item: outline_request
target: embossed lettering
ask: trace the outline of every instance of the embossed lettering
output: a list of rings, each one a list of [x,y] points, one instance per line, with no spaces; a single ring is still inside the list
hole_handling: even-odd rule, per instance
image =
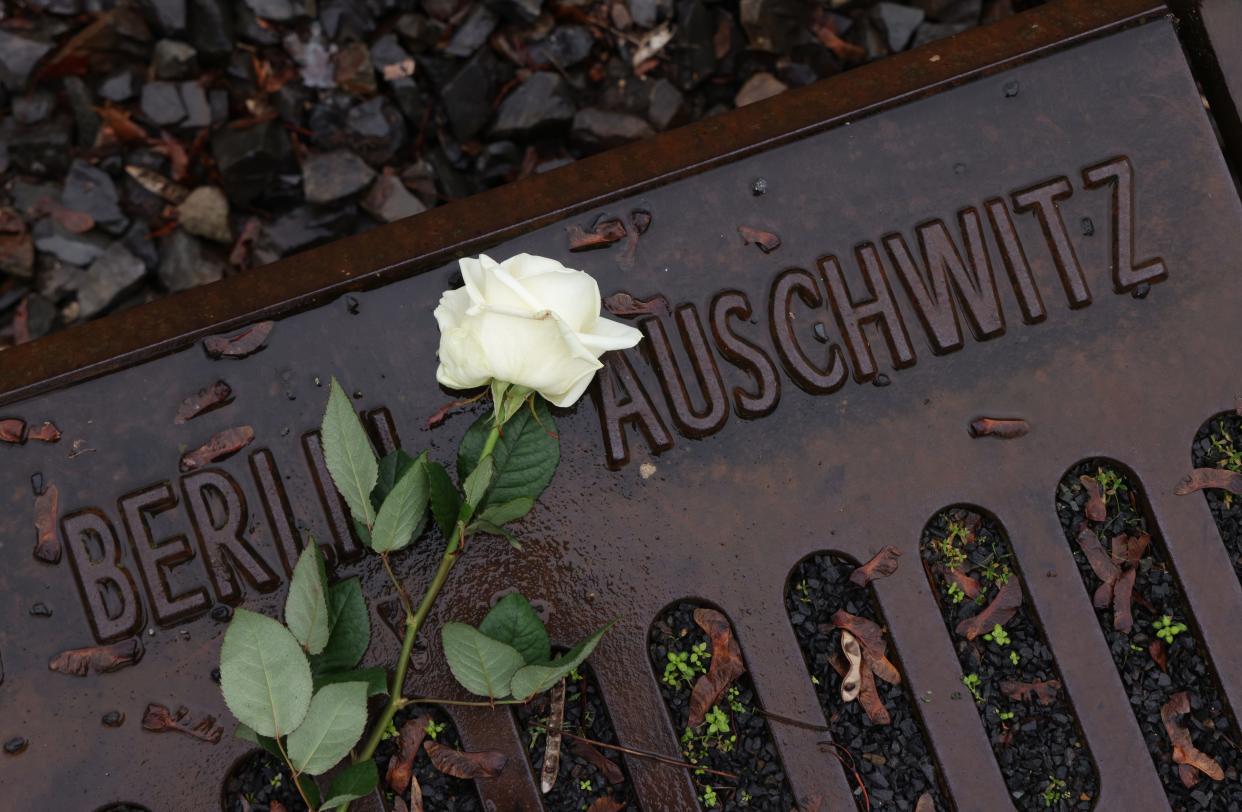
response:
[[[153,537],[147,517],[170,511],[178,505],[173,489],[166,481],[122,498],[120,506],[125,526],[138,563],[141,576],[151,601],[153,615],[159,624],[168,625],[206,610],[211,604],[205,589],[198,587],[173,595],[168,573],[179,565],[194,558],[193,550],[184,535],[176,535],[157,542]]]
[[[272,530],[286,576],[291,576],[302,546],[287,495],[271,452],[261,448],[250,455],[250,464],[269,525]],[[334,560],[335,549],[328,545],[320,545],[329,567]]]
[[[1057,202],[1071,196],[1072,190],[1069,181],[1063,176],[1012,194],[1016,212],[1033,211],[1037,216],[1072,309],[1090,305],[1092,299],[1078,259],[1072,245]]]
[[[241,489],[233,478],[222,471],[211,469],[182,478],[181,483],[184,497],[215,594],[219,600],[234,604],[244,598],[237,579],[238,570],[250,585],[262,592],[269,592],[279,585],[278,576],[257,552],[246,537],[248,511]]]
[[[960,349],[963,341],[957,306],[959,302],[976,339],[983,340],[1003,334],[1005,325],[1000,301],[977,210],[972,207],[959,211],[959,221],[969,259],[965,263],[944,221],[935,220],[919,225],[916,230],[926,271],[917,266],[903,235],[894,233],[884,237],[884,244],[935,352],[941,354]]]
[[[624,351],[613,351],[605,354],[601,359],[604,365],[597,375],[597,379],[592,388],[602,425],[607,464],[612,468],[620,468],[630,460],[624,425],[634,423],[646,438],[649,446],[656,453],[668,450],[673,446],[673,441],[654,405],[639,381]]]
[[[719,371],[708,346],[702,325],[696,309],[693,305],[685,304],[676,308],[675,317],[680,335],[704,401],[703,409],[697,409],[692,401],[681,366],[675,356],[662,320],[658,316],[643,319],[640,325],[648,337],[647,347],[653,357],[658,379],[669,403],[673,421],[685,436],[702,437],[715,433],[724,425],[728,416],[728,403]]]
[[[1000,247],[1003,260],[1026,324],[1035,324],[1045,319],[1046,311],[1023,247],[1019,239],[1013,219],[1005,202],[999,198],[992,198],[985,203],[996,240]]]
[[[71,565],[94,637],[100,644],[116,641],[135,634],[143,624],[142,609],[132,575],[122,563],[122,549],[111,522],[100,512],[94,509],[87,509],[62,518],[61,526]]]
[[[323,508],[332,530],[339,562],[350,562],[361,557],[363,549],[354,529],[353,520],[342,498],[334,486],[326,466],[319,431],[311,431],[302,436],[302,442],[305,455]]]
[[[730,324],[730,317],[735,316],[740,320],[750,319],[752,313],[751,304],[742,291],[731,290],[718,293],[712,301],[710,324],[716,343],[724,357],[752,378],[755,385],[754,394],[739,385],[732,390],[735,407],[739,415],[745,418],[755,418],[765,416],[774,410],[779,400],[780,386],[775,365],[758,345],[749,341],[733,330]]]
[[[827,346],[828,360],[824,369],[815,366],[806,355],[794,331],[795,315],[792,310],[792,298],[796,294],[805,306],[816,309],[823,307],[824,301],[814,277],[807,270],[792,268],[782,272],[774,282],[770,296],[769,325],[777,351],[786,369],[797,385],[811,394],[828,394],[840,388],[848,378],[848,369],[841,347],[834,343]]]
[[[828,287],[831,304],[852,359],[855,379],[861,383],[874,378],[877,373],[874,355],[863,331],[863,326],[874,323],[882,329],[895,370],[915,364],[916,357],[874,244],[867,242],[856,247],[855,253],[871,298],[858,302],[850,295],[840,264],[835,256],[822,257],[817,264]]]
[[[1135,264],[1135,196],[1132,165],[1128,159],[1122,156],[1085,169],[1083,175],[1085,184],[1090,190],[1109,184],[1112,188],[1112,274],[1115,292],[1123,293],[1144,282],[1156,282],[1167,277],[1167,270],[1162,259],[1157,257]]]

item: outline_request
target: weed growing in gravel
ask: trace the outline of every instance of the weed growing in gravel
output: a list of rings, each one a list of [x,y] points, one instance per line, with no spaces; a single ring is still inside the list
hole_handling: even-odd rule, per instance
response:
[[[1168,615],[1164,615],[1152,623],[1157,636],[1167,644],[1172,645],[1177,635],[1187,631],[1188,627],[1184,624],[1180,622],[1174,622],[1172,617]]]
[[[1047,786],[1041,796],[1044,803],[1045,807],[1052,807],[1061,801],[1071,799],[1072,795],[1067,788],[1065,781],[1050,775]]]
[[[1001,647],[1005,647],[1009,645],[1011,640],[1004,628],[999,624],[994,624],[993,629],[989,632],[983,635],[984,639]]]
[[[971,673],[964,676],[962,680],[964,686],[967,687],[977,704],[983,704],[984,700],[980,692],[981,679],[977,673]]]

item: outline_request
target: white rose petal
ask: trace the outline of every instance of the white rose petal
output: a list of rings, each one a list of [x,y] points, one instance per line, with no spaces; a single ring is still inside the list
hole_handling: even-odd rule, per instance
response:
[[[580,398],[601,365],[598,359],[604,352],[632,347],[641,340],[642,334],[632,327],[600,317],[600,296],[597,283],[588,273],[568,268],[555,260],[522,253],[499,264],[486,255],[460,260],[465,287],[444,293],[434,314],[441,332],[437,380],[448,388],[461,389],[479,387],[494,379],[533,389],[556,406],[570,406]]]

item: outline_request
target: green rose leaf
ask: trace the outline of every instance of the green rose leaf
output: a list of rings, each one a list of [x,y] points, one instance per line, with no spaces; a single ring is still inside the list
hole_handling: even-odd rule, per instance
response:
[[[491,456],[495,464],[490,503],[502,504],[519,497],[537,499],[550,482],[559,461],[560,447],[555,435],[555,423],[542,398],[535,397],[533,409],[519,409],[505,425]],[[473,470],[492,426],[491,414],[484,414],[470,427],[460,445],[458,453],[458,475],[464,480]]]
[[[418,464],[411,466],[386,496],[376,518],[372,532],[371,545],[374,550],[381,553],[402,549],[421,533],[425,525],[428,502],[428,487],[425,456],[419,458]]]
[[[494,405],[493,418],[496,425],[505,425],[524,405],[533,390],[527,387],[514,385],[504,382],[493,380],[491,387],[491,392]]]
[[[442,641],[446,659],[455,678],[467,690],[476,695],[493,699],[508,698],[510,682],[515,672],[525,664],[521,653],[510,645],[490,638],[473,627],[460,623],[450,622],[442,627]]]
[[[521,518],[533,508],[534,500],[529,497],[518,497],[502,504],[492,504],[479,516],[479,520],[499,526],[503,525]]]
[[[436,462],[429,462],[427,468],[431,510],[437,525],[446,540],[452,536],[461,507],[462,497],[444,466]]]
[[[385,669],[378,667],[365,668],[338,672],[318,674],[314,677],[314,687],[316,691],[327,685],[351,682],[362,682],[367,685],[367,696],[387,695],[389,691],[388,686],[388,674]]]
[[[319,808],[321,811],[336,808],[373,792],[378,785],[379,775],[374,760],[369,759],[350,766],[338,773],[332,781],[328,790],[328,797]]]
[[[221,688],[227,705],[237,720],[260,735],[276,738],[296,729],[303,721],[311,701],[312,681],[308,661],[298,641],[289,630],[273,619],[245,609],[236,609],[225,635],[221,649]]]
[[[371,494],[371,503],[378,512],[385,498],[405,474],[419,462],[426,463],[426,453],[417,458],[413,457],[402,449],[398,449],[379,460],[377,480],[376,484]]]
[[[368,649],[371,634],[370,617],[359,579],[351,578],[334,585],[328,591],[329,622],[330,632],[327,643],[320,655],[311,657],[312,670],[316,675],[341,671],[355,667]]]
[[[491,610],[477,629],[489,638],[510,645],[521,654],[526,664],[547,663],[551,658],[550,640],[544,625],[526,598],[519,593],[512,593],[501,599]]]
[[[362,736],[366,720],[367,685],[361,682],[349,682],[326,685],[315,694],[302,724],[287,737],[287,750],[292,766],[299,772],[315,775],[323,774],[346,756]]]
[[[467,527],[467,533],[485,533],[505,538],[513,548],[519,552],[523,550],[523,546],[515,536],[504,528],[482,519],[478,519]]]
[[[302,552],[294,568],[291,582],[284,609],[285,621],[289,630],[309,654],[316,655],[323,651],[329,640],[330,624],[325,565],[318,546],[312,537]]]
[[[312,809],[319,809],[321,796],[319,788],[313,777],[307,774],[303,774],[298,777],[297,782],[302,792],[310,803]]]
[[[463,487],[465,494],[466,501],[471,508],[477,508],[481,506],[489,486],[492,482],[495,470],[495,464],[493,458],[489,457],[481,461],[466,479]],[[473,509],[469,512],[473,513]]]
[[[514,673],[510,686],[513,697],[519,699],[528,699],[549,689],[585,661],[595,648],[604,634],[614,624],[610,623],[597,631],[565,654],[550,663],[526,665]]]
[[[350,400],[334,377],[330,385],[329,399],[321,427],[321,435],[326,465],[333,481],[357,521],[368,527],[374,524],[377,515],[369,497],[378,479],[378,463],[366,433]]]

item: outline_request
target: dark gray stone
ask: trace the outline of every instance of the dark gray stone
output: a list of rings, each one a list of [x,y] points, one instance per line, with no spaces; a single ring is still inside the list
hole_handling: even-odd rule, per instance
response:
[[[540,129],[562,125],[574,119],[576,109],[571,97],[569,86],[558,73],[542,71],[533,74],[502,101],[492,131],[494,136],[501,138],[525,135]]]
[[[61,186],[52,183],[32,182],[22,178],[16,178],[12,183],[11,189],[13,204],[18,211],[23,212],[28,211],[45,200],[54,203],[59,203],[61,198]]]
[[[27,94],[15,97],[12,101],[12,113],[17,122],[23,125],[31,125],[45,120],[51,115],[55,107],[56,101],[55,96],[48,90],[35,90]]]
[[[422,202],[409,191],[395,175],[386,173],[378,177],[368,193],[361,201],[362,208],[381,222],[391,222],[421,213],[427,209]]]
[[[942,23],[958,23],[974,26],[979,24],[982,13],[982,0],[914,0],[911,4],[920,8],[930,20]]]
[[[426,108],[426,102],[423,92],[413,78],[406,77],[394,80],[390,83],[392,95],[407,123],[416,127],[421,125]]]
[[[218,130],[212,138],[212,153],[223,178],[226,190],[234,203],[246,205],[268,193],[277,175],[292,168],[292,153],[287,134],[279,121],[269,120],[244,128]]]
[[[234,6],[234,29],[236,36],[247,42],[265,46],[278,44],[281,40],[280,32],[273,26],[259,19],[247,5],[242,3]]]
[[[245,4],[256,17],[277,22],[284,22],[294,19],[302,11],[300,4],[296,4],[291,0],[245,0]]]
[[[884,30],[889,48],[894,52],[902,51],[908,46],[916,30],[925,18],[924,10],[885,0],[875,5],[871,10],[872,17]]]
[[[151,239],[149,227],[143,220],[135,219],[122,238],[127,249],[135,256],[142,260],[148,271],[156,270],[159,263],[159,254],[155,241]]]
[[[0,30],[0,82],[11,91],[17,92],[25,89],[29,75],[40,59],[52,49],[53,44],[9,31]]]
[[[198,73],[197,53],[193,47],[187,43],[170,39],[162,39],[156,42],[151,58],[151,65],[156,79],[174,80],[190,78]]]
[[[180,91],[175,83],[163,81],[154,81],[145,84],[142,91],[141,108],[143,115],[150,121],[158,126],[168,127],[177,124],[186,118],[187,113]]]
[[[31,230],[36,249],[52,255],[64,262],[71,265],[85,266],[101,256],[108,247],[108,240],[102,235],[90,232],[83,234],[76,234],[65,229],[52,218],[48,217],[37,221]]]
[[[472,10],[465,20],[456,30],[445,51],[450,55],[460,57],[469,57],[485,43],[498,23],[497,16],[486,5],[478,4]]]
[[[353,203],[345,206],[319,207],[304,205],[282,214],[263,228],[256,242],[254,255],[257,262],[266,263],[335,239],[345,233],[352,231],[357,217],[357,209]]]
[[[804,0],[741,0],[739,7],[739,20],[753,49],[776,53],[785,53],[800,40],[808,29],[812,4]]]
[[[445,29],[445,24],[439,20],[431,19],[421,14],[407,13],[399,17],[396,25],[397,31],[406,47],[410,48],[415,53],[421,53],[431,50],[439,41]]]
[[[587,150],[605,149],[654,135],[652,128],[644,119],[634,115],[586,107],[574,116],[570,139]]]
[[[480,49],[443,87],[440,94],[442,103],[454,134],[461,140],[469,140],[481,131],[491,116],[491,102],[495,89],[495,71],[494,60],[488,49]]]
[[[143,279],[147,271],[142,261],[129,252],[122,241],[118,241],[111,244],[90,266],[77,285],[77,299],[80,309],[79,317],[86,319],[98,314],[104,310],[124,293]]]
[[[172,293],[220,280],[223,276],[227,267],[224,261],[195,237],[182,229],[177,229],[160,241],[158,277],[163,286]]]
[[[379,75],[384,76],[386,70],[404,72],[407,65],[412,58],[401,45],[396,34],[388,33],[376,40],[371,46],[370,52],[372,65]],[[390,80],[403,77],[399,76],[392,76]]]
[[[234,34],[232,12],[227,0],[188,0],[188,33],[190,42],[202,56],[208,59],[221,60],[227,58],[234,49]]]
[[[500,185],[515,178],[522,162],[524,151],[514,142],[505,140],[489,142],[475,160],[475,171],[486,186],[490,187]]]
[[[99,227],[114,234],[120,234],[130,222],[119,206],[118,193],[111,177],[105,172],[80,159],[73,161],[63,187],[61,202],[66,208],[90,215]]]
[[[206,92],[199,82],[191,80],[179,83],[179,90],[186,115],[180,126],[188,128],[200,128],[208,126],[212,123],[212,110],[207,98]]]
[[[375,177],[375,172],[358,156],[346,149],[309,156],[303,164],[303,187],[306,200],[311,203],[326,204],[357,193],[366,188]]]
[[[12,118],[0,117],[0,141],[7,144],[10,159],[13,165],[22,171],[36,175],[61,175],[66,171],[71,158],[73,124],[65,115],[57,115],[35,125],[20,128]]]
[[[677,47],[664,54],[674,60],[669,69],[670,78],[685,91],[692,90],[716,70],[715,45],[714,41],[717,24],[714,14],[699,0],[681,0],[677,7]]]
[[[918,27],[910,46],[912,48],[952,36],[974,27],[973,23],[939,23],[925,22]]]
[[[36,339],[48,334],[52,330],[59,312],[54,303],[45,297],[37,293],[31,293],[27,298],[27,330],[31,340]]]
[[[578,25],[558,25],[552,29],[545,38],[529,46],[528,51],[531,61],[535,64],[553,64],[565,69],[577,64],[589,56],[595,41],[589,28]]]
[[[680,90],[667,79],[663,77],[652,83],[649,93],[648,118],[656,129],[662,131],[684,124],[689,118],[684,96]]]
[[[77,145],[88,149],[94,147],[102,124],[99,116],[95,109],[95,98],[84,80],[76,76],[67,76],[62,80],[65,93],[75,124]]]
[[[650,29],[670,15],[672,6],[670,0],[628,0],[628,9],[633,23],[641,28]]]
[[[187,5],[186,0],[143,0],[148,19],[152,22],[156,29],[166,36],[175,36],[185,31],[187,22]]]
[[[529,23],[536,21],[542,12],[542,0],[487,0],[490,6],[506,19],[518,20]]]
[[[406,137],[406,128],[400,112],[382,96],[377,96],[351,108],[346,115],[346,132],[350,147],[369,164],[378,167],[388,162],[404,144]]]
[[[119,103],[132,99],[137,93],[140,80],[132,69],[124,68],[102,80],[97,89],[99,95],[106,100]]]

